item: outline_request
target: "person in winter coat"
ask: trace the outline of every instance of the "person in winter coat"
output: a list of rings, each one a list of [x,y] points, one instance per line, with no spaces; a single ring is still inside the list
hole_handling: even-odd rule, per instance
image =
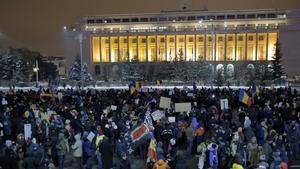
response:
[[[59,158],[58,164],[59,162],[59,169],[63,169],[64,167],[64,161],[65,155],[68,151],[69,153],[69,145],[67,140],[64,135],[64,133],[60,132],[58,135],[58,141],[56,146],[58,158]]]
[[[251,141],[249,144],[248,142],[247,149],[249,153],[249,157],[250,165],[253,167],[255,167],[259,161],[259,151],[257,142],[256,137],[252,137]]]
[[[15,169],[19,168],[17,166],[15,155],[13,151],[14,150],[7,148],[9,149],[5,149],[5,153],[4,157],[0,159],[0,165],[2,168],[3,169]]]
[[[131,169],[131,166],[129,160],[127,158],[126,154],[124,154],[123,153],[122,158],[120,162],[119,169]]]
[[[280,164],[282,161],[280,157],[280,153],[278,152],[274,152],[273,157],[274,160],[272,162],[270,166],[270,169],[278,169],[280,165]]]
[[[171,169],[169,165],[168,166],[168,162],[163,160],[159,160],[154,164],[153,169]]]
[[[92,169],[93,163],[93,157],[94,151],[93,146],[91,141],[89,141],[86,137],[84,140],[83,146],[83,150],[86,161],[86,169]]]
[[[207,151],[206,145],[203,141],[201,144],[197,146],[197,156],[199,156],[198,163],[198,169],[203,169],[204,167],[204,165],[206,157],[206,149]]]
[[[260,157],[260,161],[257,165],[258,168],[262,168],[267,169],[269,168],[269,165],[266,161],[266,156],[265,155],[261,155]]]
[[[78,134],[74,136],[75,140],[75,142],[71,147],[73,151],[73,155],[75,159],[75,167],[73,168],[77,169],[81,169],[82,155],[83,154],[82,149],[83,145],[82,147],[82,142],[80,134]]]
[[[218,165],[218,160],[217,149],[217,145],[214,143],[210,143],[212,144],[208,145],[209,155],[209,163],[211,168],[213,169],[217,169]]]
[[[101,154],[102,159],[103,169],[112,169],[113,167],[113,147],[110,140],[106,137],[105,137],[103,141],[99,146],[99,151]]]

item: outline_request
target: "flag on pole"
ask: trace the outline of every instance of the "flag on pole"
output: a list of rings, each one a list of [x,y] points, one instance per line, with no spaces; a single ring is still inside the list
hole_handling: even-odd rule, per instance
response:
[[[156,85],[160,86],[162,82],[162,80],[156,80]]]
[[[240,89],[239,94],[239,101],[249,106],[251,106],[252,103],[251,99],[243,89]]]
[[[140,140],[145,136],[149,134],[150,131],[147,125],[143,123],[144,124],[142,124],[134,129],[134,130],[130,132],[130,135],[132,142],[136,142]]]
[[[136,95],[137,93],[137,89],[141,88],[141,82],[129,81],[129,90],[131,95]]]
[[[156,162],[157,160],[156,144],[156,142],[155,138],[151,138],[148,150],[147,157],[147,161],[149,161]]]
[[[251,88],[251,92],[252,96],[257,95],[261,92],[260,91],[259,87],[254,84]]]

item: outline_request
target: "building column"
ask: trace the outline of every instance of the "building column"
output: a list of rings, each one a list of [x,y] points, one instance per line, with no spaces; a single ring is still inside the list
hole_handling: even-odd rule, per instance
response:
[[[238,60],[237,57],[237,42],[238,38],[237,37],[237,33],[235,33],[235,49],[234,58],[235,56],[234,60],[237,61]]]
[[[225,33],[224,44],[224,60],[227,61],[227,33]]]
[[[245,38],[245,60],[247,60],[247,56],[248,44],[248,33],[246,33]]]
[[[130,61],[130,56],[129,43],[129,36],[127,36],[127,59],[129,63]]]
[[[138,47],[139,47],[138,35],[136,35],[136,56],[140,63],[139,56],[139,51]]]
[[[100,62],[102,62],[102,38],[103,37],[99,36],[99,39],[100,43],[99,41],[100,54]]]
[[[109,47],[108,46],[109,49],[109,61],[110,63],[112,59],[111,58],[111,36],[108,37],[108,41]]]
[[[267,32],[266,46],[266,60],[268,60],[268,52],[269,38],[269,32]]]
[[[148,57],[148,35],[146,35],[146,61],[147,63],[149,58]]]
[[[258,59],[257,56],[258,58],[258,34],[256,31],[256,42],[255,47],[256,45],[255,50],[255,61],[259,60]]]
[[[206,54],[207,46],[206,42],[207,34],[205,30],[204,35],[204,58],[203,58],[206,62],[207,58],[206,59],[207,55]]]
[[[167,46],[167,35],[164,36],[165,40],[165,60],[168,61],[167,59],[168,59],[167,55],[168,51]]]
[[[158,47],[158,39],[156,34],[155,36],[155,40],[156,54],[155,61],[158,61],[158,52],[159,54]]]
[[[185,32],[184,37],[184,53],[185,59],[183,60],[187,61],[187,37]]]
[[[175,44],[175,53],[174,60],[176,58],[178,62],[179,58],[177,58],[177,35],[175,33],[175,42],[174,40]]]
[[[213,58],[215,62],[216,60],[216,55],[217,51],[216,53],[217,45],[217,35],[218,34],[214,33],[214,38],[213,42],[214,40],[213,51]]]
[[[194,35],[194,44],[193,51],[194,57],[194,61],[197,61],[197,52],[196,41],[197,43],[196,38],[196,32]]]
[[[118,36],[118,62],[120,62],[120,36]]]

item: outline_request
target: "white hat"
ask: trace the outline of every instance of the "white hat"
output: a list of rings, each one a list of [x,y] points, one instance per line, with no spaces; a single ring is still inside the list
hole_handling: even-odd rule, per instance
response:
[[[6,139],[5,144],[7,147],[11,147],[12,145],[12,141],[11,140],[7,140]]]

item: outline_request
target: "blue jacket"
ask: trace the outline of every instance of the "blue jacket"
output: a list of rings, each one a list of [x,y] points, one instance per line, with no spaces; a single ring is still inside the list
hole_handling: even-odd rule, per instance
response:
[[[217,151],[215,148],[211,147],[209,150],[209,163],[211,167],[216,166],[218,166],[218,162]]]
[[[86,157],[90,157],[93,156],[93,152],[94,152],[92,144],[87,138],[86,140],[84,140],[83,146],[84,154]]]

